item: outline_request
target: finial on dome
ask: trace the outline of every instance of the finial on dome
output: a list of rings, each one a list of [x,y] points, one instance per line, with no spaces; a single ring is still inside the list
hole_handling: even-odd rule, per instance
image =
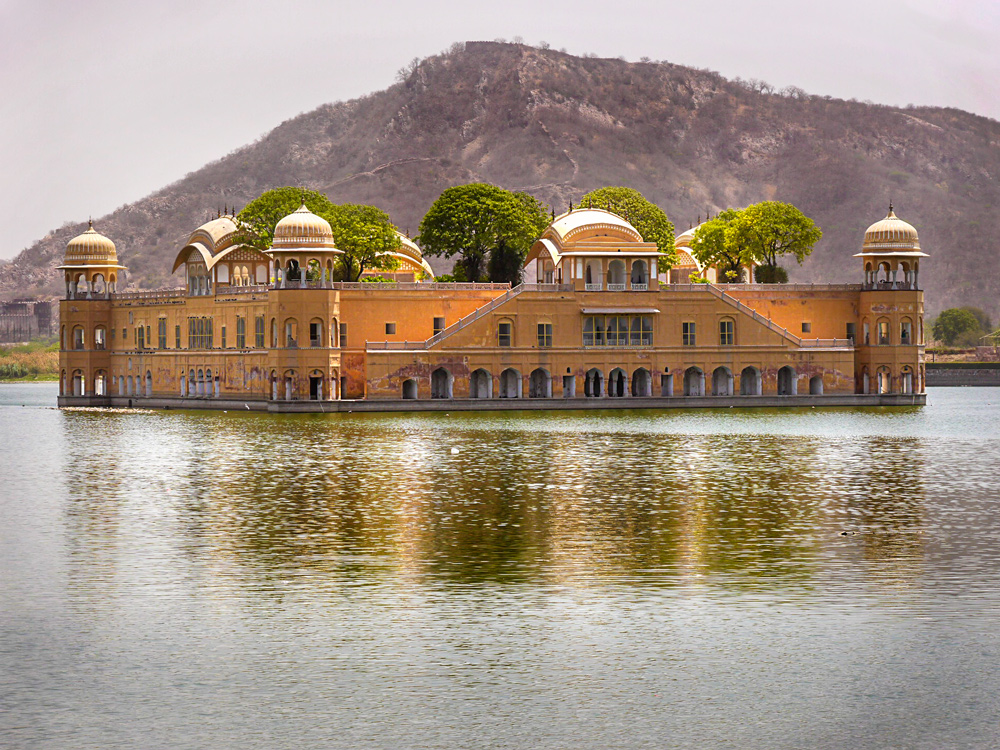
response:
[[[93,224],[92,217],[89,217],[88,220],[88,229],[93,229]]]
[[[572,200],[570,200],[569,205],[569,211],[572,212],[573,210],[573,205]]]

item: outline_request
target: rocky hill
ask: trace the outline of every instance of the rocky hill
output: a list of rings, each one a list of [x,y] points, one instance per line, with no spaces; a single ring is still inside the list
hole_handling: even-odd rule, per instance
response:
[[[423,214],[445,186],[477,180],[528,191],[559,209],[594,187],[619,184],[634,187],[665,209],[680,231],[708,212],[765,199],[791,201],[816,220],[826,234],[812,257],[792,272],[792,280],[859,281],[856,253],[866,225],[884,216],[890,198],[900,216],[918,227],[924,249],[932,255],[921,274],[931,311],[966,303],[1000,315],[1000,278],[993,238],[1000,235],[1000,122],[951,109],[890,107],[810,95],[793,89],[776,92],[760,82],[728,81],[716,73],[659,62],[629,63],[502,43],[470,42],[409,66],[391,88],[353,101],[326,105],[285,122],[257,141],[157,192],[95,221],[100,230],[113,238],[137,288],[174,286],[168,274],[174,255],[189,232],[223,205],[242,205],[268,188],[298,184],[326,192],[334,202],[370,202],[388,211],[400,228],[415,231]],[[0,297],[59,292],[60,282],[55,271],[67,241],[86,226],[72,223],[52,232],[0,269]]]

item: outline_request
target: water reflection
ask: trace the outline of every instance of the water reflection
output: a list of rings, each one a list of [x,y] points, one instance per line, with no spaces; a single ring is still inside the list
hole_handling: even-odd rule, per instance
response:
[[[647,586],[705,585],[739,587],[810,587],[840,565],[861,559],[867,574],[895,586],[921,574],[925,448],[920,439],[766,434],[670,434],[661,428],[618,430],[615,423],[570,414],[533,422],[504,415],[393,417],[367,415],[274,417],[250,414],[185,414],[165,412],[142,415],[64,414],[70,460],[66,461],[73,543],[86,555],[107,555],[124,532],[130,539],[239,568],[263,587],[293,570],[320,573],[332,580],[362,582],[386,577],[444,583],[535,582],[575,586],[623,582]],[[132,527],[122,533],[123,513]]]

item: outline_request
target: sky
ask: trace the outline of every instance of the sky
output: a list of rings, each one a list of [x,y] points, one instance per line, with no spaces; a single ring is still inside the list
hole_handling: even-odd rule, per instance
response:
[[[682,0],[571,0],[507,0],[503,3],[438,0],[415,2],[324,0],[177,0],[173,2],[109,0],[0,0],[0,260],[9,258],[60,225],[101,216],[141,198],[256,139],[285,120],[329,102],[345,100],[388,87],[408,61],[437,53],[460,41],[502,39],[636,61],[643,57],[717,71],[728,78],[762,79],[777,87],[796,86],[810,93],[894,105],[914,104],[955,107],[1000,120],[1000,0],[837,0],[820,4],[797,0]]]

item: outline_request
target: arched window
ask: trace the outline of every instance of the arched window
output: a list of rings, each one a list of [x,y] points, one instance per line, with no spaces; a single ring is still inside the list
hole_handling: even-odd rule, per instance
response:
[[[74,370],[72,378],[72,392],[74,396],[81,396],[85,395],[85,379],[82,370]]]
[[[418,395],[418,385],[416,380],[412,378],[403,381],[402,386],[402,399],[417,399]]]
[[[880,318],[877,322],[877,345],[891,345],[891,330],[889,318]]]
[[[147,370],[145,377],[145,396],[150,398],[153,394],[153,381],[151,371]]]
[[[913,328],[912,319],[905,317],[901,320],[900,327],[900,345],[909,345],[913,344]]]
[[[619,259],[614,259],[608,265],[607,277],[608,291],[623,291],[625,287],[625,262]]]
[[[83,350],[85,347],[85,332],[83,326],[75,326],[73,329],[73,349],[78,350]]]
[[[285,340],[285,348],[298,348],[298,341],[297,320],[293,318],[286,319],[284,324]]]
[[[638,291],[647,291],[649,278],[648,274],[646,260],[635,260],[632,264],[630,279],[630,284],[632,289]]]
[[[880,366],[877,371],[877,392],[880,394],[888,394],[892,392],[892,381],[891,370],[885,366]]]
[[[102,326],[96,326],[94,333],[94,348],[97,350],[104,350],[106,347],[106,329]]]
[[[900,380],[900,392],[904,394],[910,394],[914,393],[914,376],[912,368],[909,366],[904,366],[901,371]]]
[[[311,348],[323,347],[325,339],[323,328],[324,324],[322,319],[314,318],[310,323],[309,335]]]

